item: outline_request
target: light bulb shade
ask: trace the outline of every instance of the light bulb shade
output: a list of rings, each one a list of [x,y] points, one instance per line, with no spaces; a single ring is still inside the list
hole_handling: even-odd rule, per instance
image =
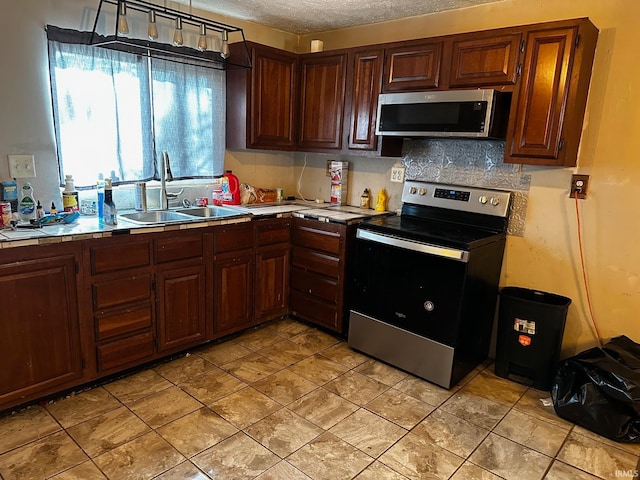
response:
[[[182,30],[182,19],[178,17],[175,21],[175,29],[173,39],[173,44],[176,46],[182,46],[184,43],[183,35]]]
[[[208,46],[207,44],[206,31],[206,27],[203,23],[200,26],[200,34],[198,40],[197,46],[198,50],[203,51],[207,50]]]
[[[157,39],[159,35],[156,23],[156,12],[150,9],[149,14],[148,35],[149,39],[153,40]]]
[[[119,8],[118,22],[117,29],[118,33],[124,35],[129,33],[129,29],[127,20],[126,15],[126,6],[124,2],[121,2]]]

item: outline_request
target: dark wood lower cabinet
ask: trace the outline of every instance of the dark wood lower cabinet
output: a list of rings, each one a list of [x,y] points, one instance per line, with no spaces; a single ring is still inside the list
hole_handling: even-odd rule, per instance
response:
[[[205,266],[201,264],[157,273],[158,351],[161,352],[185,348],[203,342],[206,338],[206,326],[205,303],[206,294],[205,277]]]
[[[215,333],[219,335],[231,333],[249,327],[253,322],[253,275],[254,255],[252,251],[247,253],[229,254],[216,259],[214,266],[214,317]]]
[[[4,302],[0,303],[0,411],[102,378],[290,313],[339,333],[344,331],[345,304],[346,254],[350,227],[304,219],[277,218],[187,231],[129,235],[64,243],[60,245],[8,248],[0,251],[0,290]]]
[[[78,308],[76,265],[79,254],[75,246],[52,246],[43,246],[5,249],[0,256],[0,290],[2,300],[0,304],[0,410],[36,397],[64,389],[79,383],[84,379],[83,357],[80,320]]]
[[[313,220],[297,218],[293,221],[292,236],[291,282],[290,297],[290,309],[293,315],[339,333],[344,333],[347,313],[346,288],[348,273],[347,252],[351,247],[351,238],[355,227],[331,223],[324,223]]]

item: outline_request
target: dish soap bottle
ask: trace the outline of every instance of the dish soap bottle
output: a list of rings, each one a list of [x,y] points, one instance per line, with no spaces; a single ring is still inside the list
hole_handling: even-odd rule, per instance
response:
[[[104,199],[103,212],[103,224],[108,225],[117,225],[117,210],[115,204],[113,200],[112,191],[112,179],[108,177],[105,181]]]
[[[370,207],[370,196],[369,191],[366,187],[362,195],[361,194],[360,203],[360,208],[367,209],[371,208]]]
[[[377,196],[376,201],[375,211],[379,212],[383,212],[386,211],[386,205],[387,197],[386,192],[384,188],[381,188],[378,192]]]
[[[36,204],[33,198],[33,190],[30,183],[26,182],[22,187],[21,192],[21,199],[19,203],[18,210],[19,215],[22,220],[28,222],[35,217],[35,213]]]

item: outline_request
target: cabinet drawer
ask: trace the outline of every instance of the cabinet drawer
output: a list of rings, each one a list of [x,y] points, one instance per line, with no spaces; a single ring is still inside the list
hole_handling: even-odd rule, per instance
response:
[[[325,253],[298,247],[294,247],[292,251],[292,265],[301,269],[308,270],[332,277],[338,278],[340,273],[340,259],[334,256]]]
[[[92,287],[93,293],[93,300],[94,310],[99,310],[136,302],[145,301],[149,302],[151,298],[151,280],[150,275],[144,274],[98,283],[94,283]]]
[[[125,242],[118,239],[111,238],[99,243],[94,244],[89,246],[90,254],[91,274],[98,274],[138,267],[150,266],[151,262],[150,250],[148,241],[133,241],[128,237]]]
[[[329,225],[325,225],[319,222],[313,221],[308,221],[303,224],[297,224],[293,231],[293,244],[322,251],[336,254],[340,253],[342,241],[339,226]]]
[[[234,251],[253,248],[253,227],[252,223],[248,222],[243,224],[220,227],[215,229],[214,236],[214,252],[217,254],[225,252]]]
[[[291,269],[291,288],[333,303],[337,303],[338,297],[338,283],[335,279],[322,276],[296,268]]]
[[[292,291],[290,297],[290,303],[292,314],[313,322],[318,323],[334,330],[338,329],[338,314],[336,305],[322,301],[309,295],[296,291]]]
[[[151,305],[145,305],[133,308],[122,311],[99,316],[96,319],[97,340],[102,340],[126,333],[152,327],[152,314]]]
[[[278,221],[274,223],[267,221],[269,223],[262,224],[258,223],[256,226],[256,246],[260,247],[280,243],[288,243],[290,240],[290,222],[282,222]]]
[[[155,244],[155,258],[157,263],[163,263],[195,258],[203,257],[204,253],[203,242],[203,238],[202,234],[191,235],[182,233],[169,237],[164,237],[156,239]]]
[[[97,347],[97,353],[98,367],[99,371],[104,371],[127,365],[144,359],[153,355],[154,351],[154,340],[151,332],[147,332],[124,339],[108,343]]]

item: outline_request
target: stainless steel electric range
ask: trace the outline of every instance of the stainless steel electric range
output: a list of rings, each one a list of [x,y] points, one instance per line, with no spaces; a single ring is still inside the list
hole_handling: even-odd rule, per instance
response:
[[[356,233],[356,248],[348,340],[349,346],[446,388],[451,388],[487,357],[495,313],[499,280],[504,251],[511,193],[507,191],[412,181],[406,181],[403,190],[401,215],[375,218],[360,223]]]

